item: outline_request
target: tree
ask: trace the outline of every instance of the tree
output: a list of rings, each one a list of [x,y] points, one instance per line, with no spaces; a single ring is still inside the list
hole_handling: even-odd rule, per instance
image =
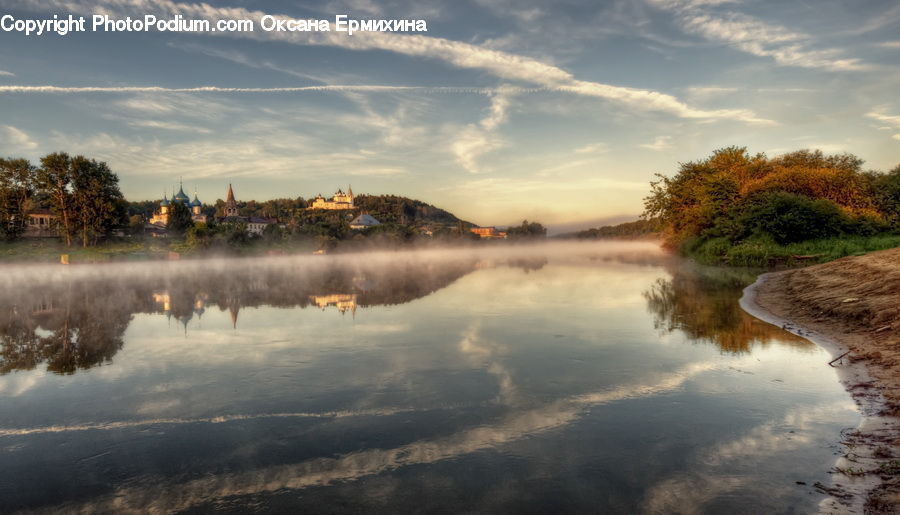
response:
[[[96,243],[97,239],[106,234],[115,226],[123,224],[126,211],[126,204],[118,186],[118,178],[104,162],[100,162],[80,156],[71,159],[72,181],[72,197],[74,210],[81,234],[83,247]]]
[[[193,227],[193,222],[190,210],[186,205],[180,202],[172,202],[170,206],[170,214],[166,228],[170,231],[180,235],[185,233],[189,228]]]
[[[139,234],[143,233],[145,222],[146,224],[144,217],[139,214],[134,214],[129,217],[128,222],[129,230],[131,234]]]
[[[37,172],[37,187],[46,194],[48,202],[54,212],[60,219],[60,232],[67,246],[71,246],[72,240],[72,217],[73,203],[71,189],[72,174],[71,165],[71,159],[68,154],[59,152],[50,154],[41,158],[41,166]]]
[[[547,230],[542,224],[535,222],[529,222],[525,219],[520,226],[509,227],[507,230],[508,239],[522,239],[545,238]]]
[[[27,217],[31,199],[35,191],[35,168],[25,159],[0,159],[0,237],[8,241],[16,240],[26,230]]]

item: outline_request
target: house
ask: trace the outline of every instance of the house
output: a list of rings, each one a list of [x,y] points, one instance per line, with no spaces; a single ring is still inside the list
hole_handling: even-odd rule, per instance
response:
[[[507,236],[506,232],[497,230],[496,227],[490,226],[492,227],[471,227],[470,232],[477,234],[480,238],[485,239],[495,238],[498,239],[503,239]]]
[[[366,214],[361,214],[350,222],[350,228],[355,230],[359,230],[380,225],[382,224],[379,221],[370,215]]]
[[[58,217],[52,213],[47,209],[35,209],[28,213],[28,219],[23,237],[55,237],[59,236],[58,229]]]

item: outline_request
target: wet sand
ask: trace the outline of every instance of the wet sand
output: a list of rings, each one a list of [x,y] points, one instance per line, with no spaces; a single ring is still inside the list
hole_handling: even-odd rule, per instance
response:
[[[820,506],[822,513],[900,513],[900,248],[840,259],[811,267],[764,274],[745,291],[741,304],[751,314],[811,340],[827,349],[836,360],[832,364],[837,370],[840,378],[859,406],[864,418],[857,429],[845,431],[841,436],[843,454],[835,465],[832,485],[814,485],[831,496]]]

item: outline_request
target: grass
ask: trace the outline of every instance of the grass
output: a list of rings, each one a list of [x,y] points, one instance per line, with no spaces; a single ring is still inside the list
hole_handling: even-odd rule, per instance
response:
[[[797,265],[822,263],[843,257],[892,248],[900,246],[900,234],[882,234],[871,236],[847,236],[832,238],[811,240],[783,245],[778,244],[767,238],[750,239],[734,244],[724,238],[687,242],[682,247],[683,253],[704,264],[727,264],[735,266],[768,267],[780,265],[793,266]]]
[[[63,243],[54,238],[24,239],[9,243],[0,243],[0,262],[59,262],[61,255],[68,254],[70,263],[106,262],[118,259],[139,258],[161,255],[169,251],[169,246],[167,242],[153,241],[127,241],[109,242],[99,245],[85,248],[74,244],[70,247],[66,247]]]

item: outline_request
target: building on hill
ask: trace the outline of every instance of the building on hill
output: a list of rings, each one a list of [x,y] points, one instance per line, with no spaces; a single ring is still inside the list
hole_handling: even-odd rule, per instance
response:
[[[499,231],[496,227],[490,226],[492,227],[471,227],[470,232],[477,234],[480,238],[485,239],[503,239],[507,237],[507,233],[503,231]]]
[[[277,219],[272,218],[250,217],[240,216],[232,186],[233,185],[229,184],[225,205],[223,209],[224,216],[217,218],[217,222],[223,224],[245,224],[247,233],[253,235],[262,235],[268,225],[274,225],[278,223]]]
[[[354,209],[354,196],[352,191],[352,187],[348,187],[348,191],[346,194],[339,188],[330,200],[326,200],[321,194],[317,195],[308,209],[342,210]]]
[[[171,203],[165,194],[157,209],[153,214],[149,221],[150,224],[160,227],[164,227],[167,225],[172,212],[172,205],[176,202],[187,206],[190,210],[192,219],[194,223],[207,223],[208,217],[202,213],[202,204],[199,200],[196,191],[193,201],[183,190],[183,184],[180,184],[179,191],[173,195]]]
[[[380,225],[382,224],[380,222],[369,214],[360,214],[354,219],[350,223],[350,228],[355,230],[359,230]]]

